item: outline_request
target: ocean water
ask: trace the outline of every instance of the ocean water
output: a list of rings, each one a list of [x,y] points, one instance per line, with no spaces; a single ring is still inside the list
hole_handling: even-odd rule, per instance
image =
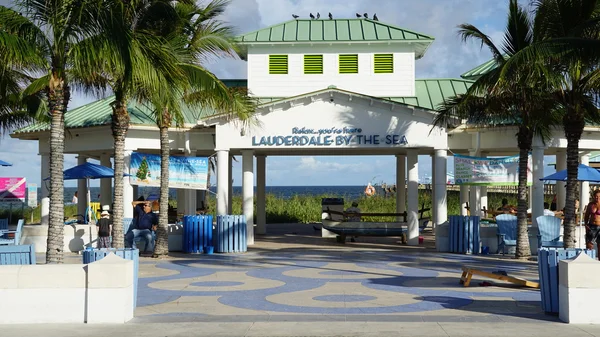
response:
[[[309,195],[327,197],[342,197],[348,199],[354,199],[359,198],[364,195],[365,186],[266,186],[266,193],[274,195],[283,198],[290,198],[296,195],[303,196]],[[159,192],[159,187],[139,187],[139,194],[145,197],[152,195],[158,196]],[[75,187],[66,187],[64,197],[66,203],[70,203],[74,194],[78,189]],[[100,187],[91,187],[90,192],[92,202],[99,201]],[[242,191],[242,186],[234,186],[233,191],[234,195],[241,195]],[[176,199],[177,189],[170,189],[169,194],[169,199]],[[38,204],[40,201],[41,190],[38,189]],[[211,191],[216,193],[216,187],[212,187]],[[382,191],[378,190],[379,194]]]

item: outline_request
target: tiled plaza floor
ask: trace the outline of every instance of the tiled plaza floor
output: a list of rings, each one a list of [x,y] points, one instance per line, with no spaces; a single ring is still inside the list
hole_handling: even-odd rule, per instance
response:
[[[137,306],[134,322],[203,322],[351,321],[499,322],[508,321],[556,321],[557,317],[545,315],[540,309],[540,291],[513,286],[507,283],[474,277],[470,287],[459,285],[461,266],[468,265],[489,271],[503,270],[514,276],[538,280],[536,262],[519,261],[493,256],[470,256],[435,252],[430,235],[423,246],[413,247],[400,245],[398,238],[360,238],[354,243],[338,244],[332,239],[323,239],[308,225],[270,227],[270,236],[257,236],[256,243],[247,253],[203,255],[173,254],[170,258],[158,260],[147,258],[141,258]],[[482,281],[492,282],[493,286],[479,286]]]

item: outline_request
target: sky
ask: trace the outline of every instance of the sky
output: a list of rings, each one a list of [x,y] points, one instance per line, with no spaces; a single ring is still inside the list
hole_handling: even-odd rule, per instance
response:
[[[498,43],[502,39],[508,5],[508,0],[293,0],[232,0],[222,19],[236,28],[237,33],[242,34],[289,20],[296,14],[303,18],[318,12],[324,17],[329,11],[337,18],[354,18],[356,12],[361,13],[377,14],[380,21],[434,37],[435,41],[422,59],[416,61],[416,77],[420,79],[429,78],[458,78],[463,73],[489,60],[492,54],[473,42],[463,43],[457,33],[457,25],[465,23],[473,24]],[[301,157],[267,157],[267,185],[274,186],[317,185],[365,185],[369,182],[382,183],[395,183],[395,156],[356,156],[352,157],[330,156],[305,156]],[[5,134],[0,139],[0,159],[13,163],[13,167],[0,167],[2,177],[26,177],[29,183],[40,183],[40,160],[37,141],[17,141]],[[205,65],[221,79],[246,79],[246,62],[232,59],[219,60],[211,59]],[[419,179],[431,178],[431,160],[429,156],[419,156]],[[94,101],[98,97],[87,97],[76,93],[69,104],[69,109]],[[233,166],[234,185],[241,185],[241,157]],[[65,169],[76,165],[75,155],[65,155]],[[554,169],[546,165],[554,162],[554,157],[545,157],[546,174],[554,173]],[[449,156],[448,171],[453,172],[453,161]],[[75,181],[67,181],[64,186],[74,186]],[[0,0],[0,5],[11,4],[6,0]]]

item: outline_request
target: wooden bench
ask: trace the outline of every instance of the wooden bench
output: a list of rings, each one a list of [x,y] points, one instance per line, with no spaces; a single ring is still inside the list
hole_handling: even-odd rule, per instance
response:
[[[35,248],[33,244],[31,245],[14,245],[0,246],[0,265],[35,265],[36,263]]]
[[[463,266],[462,269],[462,274],[460,279],[460,283],[465,287],[469,286],[473,275],[477,275],[489,278],[505,281],[516,284],[522,286],[540,289],[539,283],[534,282],[519,278],[506,275],[493,273],[480,270]]]

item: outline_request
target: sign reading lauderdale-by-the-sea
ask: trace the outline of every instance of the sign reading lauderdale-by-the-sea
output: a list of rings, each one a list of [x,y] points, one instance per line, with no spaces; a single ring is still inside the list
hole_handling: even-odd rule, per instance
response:
[[[252,137],[252,146],[341,146],[364,145],[378,145],[382,144],[389,145],[407,145],[408,141],[404,135],[392,134],[379,135],[377,134],[362,134],[362,129],[348,127],[319,129],[294,127],[289,135],[255,136]]]

